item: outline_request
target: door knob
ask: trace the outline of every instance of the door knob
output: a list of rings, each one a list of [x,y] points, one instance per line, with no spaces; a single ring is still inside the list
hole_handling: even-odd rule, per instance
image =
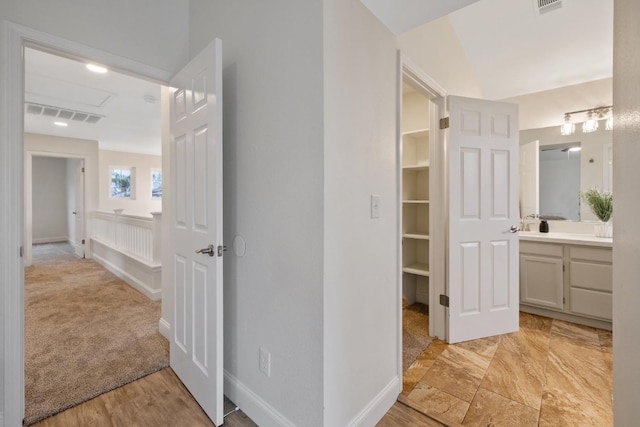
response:
[[[77,215],[77,212],[75,211],[73,211],[72,214]]]
[[[509,230],[510,233],[518,233],[516,232],[520,231],[518,227],[514,226],[511,226]]]
[[[211,257],[213,257],[215,254],[215,250],[214,245],[210,244],[207,248],[200,249],[195,251],[195,253],[203,254],[207,254]]]

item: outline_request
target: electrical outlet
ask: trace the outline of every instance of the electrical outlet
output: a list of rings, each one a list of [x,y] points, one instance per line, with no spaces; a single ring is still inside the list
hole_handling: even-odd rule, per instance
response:
[[[271,358],[270,352],[266,349],[260,346],[259,351],[259,370],[268,377],[270,376],[270,356]]]

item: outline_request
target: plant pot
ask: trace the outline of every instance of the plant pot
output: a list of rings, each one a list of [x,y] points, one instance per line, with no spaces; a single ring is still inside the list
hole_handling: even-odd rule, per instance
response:
[[[594,233],[596,237],[609,238],[611,238],[613,229],[611,221],[607,221],[609,222],[600,222],[594,225]]]

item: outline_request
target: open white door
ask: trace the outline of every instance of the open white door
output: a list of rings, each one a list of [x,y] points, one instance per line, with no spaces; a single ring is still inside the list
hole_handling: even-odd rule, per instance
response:
[[[449,210],[448,277],[447,284],[449,296],[448,323],[448,342],[452,343],[517,331],[519,327],[519,273],[518,256],[519,246],[517,228],[519,224],[518,201],[518,105],[450,96],[448,100],[449,112],[448,159]]]
[[[539,206],[539,141],[537,140],[520,146],[519,162],[520,190],[520,217],[524,217],[528,215],[540,213]]]
[[[81,258],[85,258],[85,250],[84,243],[85,241],[84,226],[85,219],[84,204],[84,160],[80,160],[76,162],[75,181],[75,209],[74,213],[75,217],[75,236],[74,249],[77,256]]]
[[[173,288],[173,321],[171,326],[170,363],[172,368],[216,426],[223,424],[223,377],[222,210],[222,94],[221,41],[216,39],[170,81],[170,142],[171,172],[170,184],[171,204],[169,220],[171,238],[169,239]]]

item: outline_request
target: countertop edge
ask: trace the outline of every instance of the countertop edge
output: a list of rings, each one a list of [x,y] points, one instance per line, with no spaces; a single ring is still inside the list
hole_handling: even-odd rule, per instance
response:
[[[543,242],[554,243],[575,244],[589,246],[606,247],[611,248],[613,245],[613,238],[602,238],[591,235],[583,234],[566,233],[552,232],[548,233],[530,232],[521,232],[518,239],[522,241]]]

